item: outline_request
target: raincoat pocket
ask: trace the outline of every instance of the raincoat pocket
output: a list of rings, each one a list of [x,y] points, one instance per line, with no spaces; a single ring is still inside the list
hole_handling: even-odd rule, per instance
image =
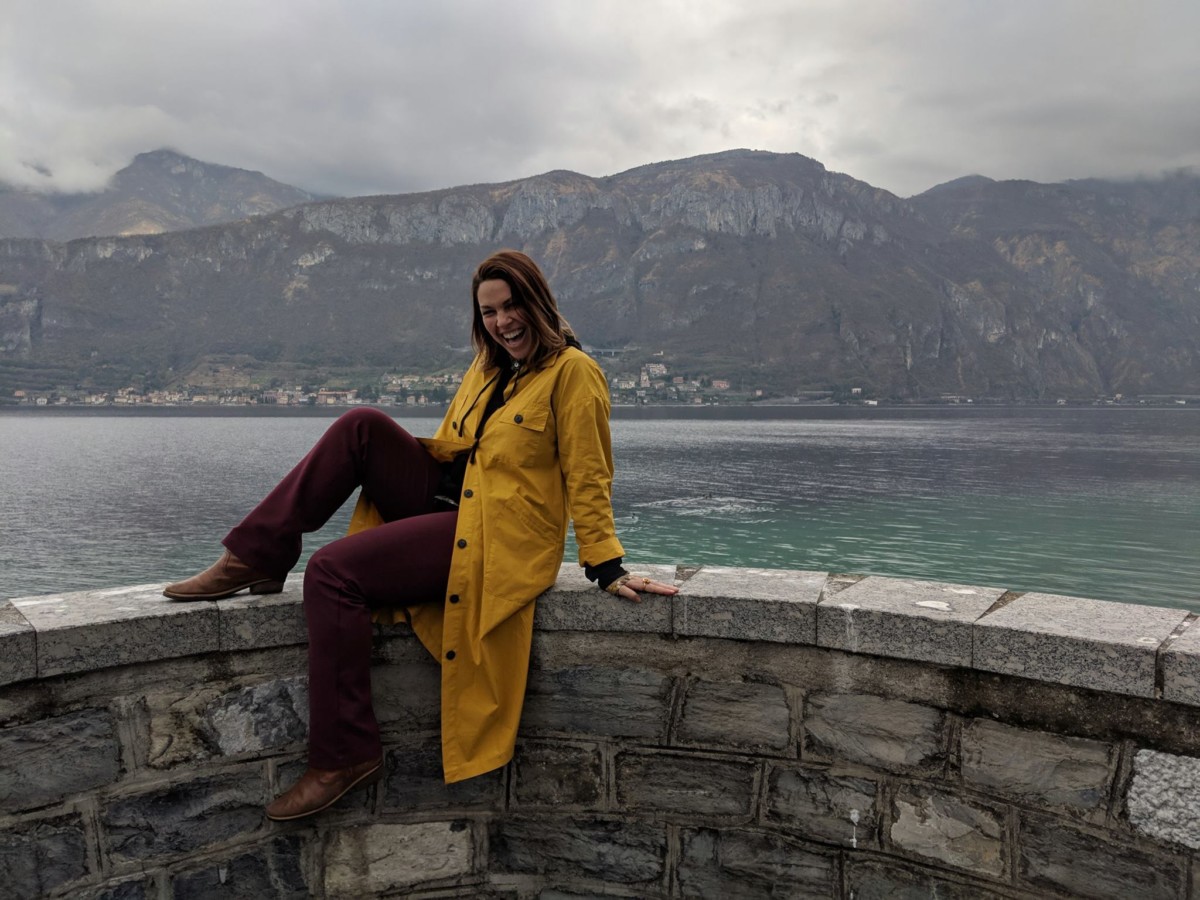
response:
[[[495,428],[495,441],[490,448],[495,455],[524,466],[552,465],[556,464],[554,441],[547,439],[547,428],[551,421],[550,408],[547,404],[532,404],[519,407],[510,405],[501,408],[489,423],[489,428]]]
[[[538,594],[554,585],[563,557],[563,540],[531,534],[528,542],[523,542],[516,557],[504,549],[490,547],[485,555],[484,590],[485,602],[481,611],[481,631],[485,635],[520,610],[532,603]],[[540,583],[531,584],[531,576],[536,579],[539,573],[543,573]]]

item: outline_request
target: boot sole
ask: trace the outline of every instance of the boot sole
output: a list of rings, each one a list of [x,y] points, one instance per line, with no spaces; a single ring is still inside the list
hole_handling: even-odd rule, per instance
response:
[[[164,589],[162,594],[171,599],[185,601],[218,600],[227,598],[247,589],[251,595],[264,595],[281,593],[285,584],[281,581],[267,579],[239,585],[225,591],[202,594],[184,594]]]
[[[280,822],[298,820],[321,812],[328,808],[356,789],[368,786],[378,781],[382,774],[383,764],[382,759],[378,766],[362,775],[343,790],[320,807],[286,816],[278,816],[266,813],[268,819]]]

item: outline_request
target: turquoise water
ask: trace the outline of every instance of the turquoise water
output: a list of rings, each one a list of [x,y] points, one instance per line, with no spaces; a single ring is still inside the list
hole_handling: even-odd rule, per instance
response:
[[[618,411],[613,426],[617,476],[613,501],[620,534],[632,561],[753,566],[892,575],[1200,609],[1200,409],[861,410],[801,409],[698,411],[673,418],[652,410]],[[216,559],[220,538],[308,448],[329,423],[322,417],[199,415],[90,415],[55,412],[0,413],[0,598],[180,578]],[[307,553],[344,531],[346,510],[306,544]],[[398,419],[415,434],[431,434],[435,419]]]
[[[625,523],[621,536],[635,558],[901,576],[1200,609],[1200,411],[1127,409],[1050,410],[909,410],[806,420],[658,422],[618,423],[620,458],[632,460],[617,487],[614,507]]]

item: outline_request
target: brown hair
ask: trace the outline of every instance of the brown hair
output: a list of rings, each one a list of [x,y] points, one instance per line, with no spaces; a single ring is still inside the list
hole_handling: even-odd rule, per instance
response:
[[[475,271],[472,281],[473,314],[472,343],[488,369],[507,364],[511,359],[505,349],[495,342],[485,328],[478,303],[478,290],[481,283],[490,280],[501,280],[509,287],[514,304],[524,313],[533,337],[533,348],[525,362],[536,369],[549,357],[565,348],[575,337],[569,325],[559,312],[556,301],[545,277],[535,262],[526,254],[513,250],[500,250],[484,260]]]

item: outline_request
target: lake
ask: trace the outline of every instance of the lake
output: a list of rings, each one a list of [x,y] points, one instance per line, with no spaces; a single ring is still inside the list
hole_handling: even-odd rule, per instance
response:
[[[614,414],[615,516],[631,561],[746,566],[887,575],[1029,590],[1200,610],[1200,408],[914,408],[774,407],[761,409],[620,409]],[[329,416],[185,410],[136,414],[62,409],[0,412],[0,598],[178,579],[208,565],[220,554],[219,540],[307,449],[329,424]],[[306,554],[344,531],[350,506],[306,543]],[[400,424],[419,436],[433,433],[437,419],[396,416]]]

